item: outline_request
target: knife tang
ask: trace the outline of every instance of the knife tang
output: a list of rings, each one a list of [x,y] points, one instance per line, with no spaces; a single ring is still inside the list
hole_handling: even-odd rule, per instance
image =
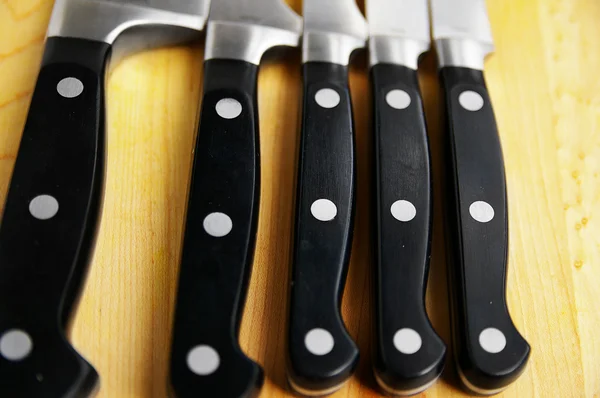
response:
[[[288,348],[289,352],[288,373],[291,386],[302,395],[324,395],[337,390],[350,376],[356,367],[359,357],[358,348],[347,332],[340,313],[341,300],[348,268],[353,233],[356,181],[355,142],[351,99],[348,84],[348,66],[325,62],[306,62],[303,67],[303,90],[304,96],[298,172],[295,231],[293,248],[291,294],[289,316]]]
[[[460,378],[466,388],[476,393],[488,395],[496,393],[504,389],[524,371],[531,348],[516,329],[509,315],[505,296],[508,244],[507,196],[502,152],[492,105],[481,70],[458,66],[444,66],[440,71],[447,112],[449,160],[448,227],[450,261],[453,265],[450,274],[449,282],[452,298],[455,352]]]
[[[195,151],[180,271],[171,360],[171,384],[177,397],[215,396],[228,397],[249,397],[257,395],[263,381],[263,370],[241,351],[237,339],[253,258],[257,224],[260,183],[258,123],[256,88],[258,66],[244,61],[212,59],[205,61],[204,90],[198,135]]]
[[[416,69],[401,64],[379,63],[371,67],[371,76],[374,102],[375,174],[376,187],[375,194],[376,211],[375,246],[376,265],[375,270],[375,340],[374,371],[378,382],[384,391],[396,395],[412,395],[424,390],[436,382],[443,369],[447,347],[434,330],[427,315],[425,301],[431,246],[432,210],[432,193],[430,156],[426,125]]]
[[[104,176],[104,154],[105,138],[104,77],[111,45],[94,41],[70,38],[50,38],[47,42],[42,65],[33,95],[9,189],[0,229],[0,396],[53,397],[81,397],[91,395],[98,378],[95,369],[81,357],[68,342],[65,334],[84,279],[94,244],[100,210]]]

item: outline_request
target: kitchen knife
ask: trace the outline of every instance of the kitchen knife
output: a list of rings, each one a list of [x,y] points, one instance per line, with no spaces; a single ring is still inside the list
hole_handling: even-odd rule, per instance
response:
[[[436,382],[444,367],[446,346],[434,330],[426,313],[425,298],[431,248],[432,200],[431,165],[424,110],[417,74],[419,57],[430,48],[429,16],[427,0],[366,0],[367,15],[370,31],[369,47],[374,110],[373,114],[375,146],[375,248],[376,261],[374,282],[375,304],[375,330],[374,371],[377,382],[385,392],[395,395],[411,395],[422,391]]]
[[[202,106],[190,188],[175,314],[170,370],[171,384],[174,394],[179,397],[245,397],[257,395],[263,380],[263,370],[241,351],[237,339],[253,258],[257,225],[260,186],[258,113],[256,86],[259,63],[265,51],[274,46],[297,46],[301,31],[301,19],[281,0],[214,0],[212,4],[207,29]]]
[[[366,23],[354,0],[304,0],[303,7],[304,26],[303,41],[303,107],[296,198],[296,213],[293,249],[288,331],[288,380],[293,390],[304,395],[327,395],[340,388],[356,368],[359,356],[358,348],[346,330],[340,312],[340,307],[350,256],[355,208],[356,170],[354,126],[350,93],[348,83],[348,63],[354,50],[365,46],[367,36]]]
[[[0,232],[0,397],[80,397],[90,395],[97,383],[98,374],[70,345],[65,335],[93,248],[101,208],[104,174],[105,118],[104,95],[105,76],[112,49],[122,56],[137,49],[181,41],[198,34],[204,25],[208,1],[133,0],[123,1],[57,0],[54,7],[41,68],[26,122],[6,201]]]
[[[493,51],[493,41],[484,0],[432,0],[433,34],[438,55],[441,82],[445,95],[448,131],[448,205],[447,210],[449,243],[450,283],[455,358],[460,379],[467,389],[480,394],[494,394],[504,389],[524,371],[531,348],[516,329],[510,317],[505,298],[508,243],[507,199],[503,157],[494,114],[483,74],[484,58]]]

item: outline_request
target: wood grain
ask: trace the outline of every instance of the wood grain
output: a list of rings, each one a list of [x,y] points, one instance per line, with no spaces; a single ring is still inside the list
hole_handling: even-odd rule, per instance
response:
[[[596,301],[600,293],[600,83],[600,3],[594,0],[487,0],[498,52],[486,63],[486,75],[496,111],[505,156],[509,196],[510,231],[509,308],[517,326],[534,350],[527,371],[502,397],[600,397],[600,306]],[[188,180],[202,72],[202,42],[147,52],[127,58],[113,71],[108,84],[108,165],[104,212],[96,251],[71,335],[73,344],[101,374],[101,397],[165,397],[171,329]],[[298,127],[300,84],[299,52],[295,50],[268,60],[259,75],[262,163],[262,196],[256,257],[240,338],[242,349],[264,366],[267,378],[262,397],[285,397],[285,327],[288,271]],[[41,56],[53,0],[0,0],[0,204],[4,201]],[[335,397],[378,397],[370,370],[370,281],[371,253],[368,210],[370,199],[370,97],[365,54],[360,54],[352,68],[351,81],[358,135],[359,183],[358,212],[351,268],[343,303],[343,317],[361,349],[362,359],[356,376]],[[427,305],[435,326],[446,342],[450,342],[442,216],[441,181],[437,177],[433,257]],[[435,175],[441,175],[443,154],[437,81],[434,54],[424,58],[421,77],[431,138]],[[441,381],[421,396],[457,397],[466,395],[459,390],[450,360]],[[300,0],[293,0],[293,8],[300,10]]]

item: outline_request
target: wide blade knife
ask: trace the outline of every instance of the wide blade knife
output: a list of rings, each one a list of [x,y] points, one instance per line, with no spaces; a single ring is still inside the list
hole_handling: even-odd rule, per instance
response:
[[[446,346],[434,330],[426,312],[425,299],[431,248],[432,202],[431,162],[423,105],[417,73],[419,59],[430,47],[429,17],[427,0],[366,0],[366,7],[370,33],[369,46],[373,101],[376,222],[374,242],[376,261],[374,282],[375,304],[375,328],[374,371],[377,382],[385,392],[395,395],[411,395],[422,391],[436,382],[444,367]]]
[[[445,95],[448,135],[448,199],[447,208],[449,247],[449,286],[452,307],[454,351],[460,379],[467,389],[480,394],[494,394],[504,389],[524,371],[531,348],[516,329],[508,312],[506,300],[506,281],[508,246],[507,194],[502,150],[492,105],[483,74],[484,58],[493,51],[493,40],[484,0],[432,0],[433,34],[438,55],[441,82]]]
[[[204,25],[208,9],[208,1],[132,0],[125,1],[75,0],[57,0],[53,9],[43,60],[25,126],[7,197],[0,230],[0,396],[45,397],[80,397],[90,395],[97,384],[98,374],[70,345],[65,335],[93,248],[101,207],[104,177],[105,118],[104,95],[105,77],[111,53],[121,56],[139,49],[181,41],[198,35]]]
[[[177,397],[245,397],[257,395],[263,381],[263,370],[242,352],[237,339],[254,253],[259,205],[260,179],[258,113],[256,84],[259,64],[265,51],[274,46],[298,46],[301,30],[302,20],[281,0],[217,0],[212,2],[206,37],[203,96],[197,140],[195,148],[177,295],[171,356],[170,375],[173,392]]]
[[[292,263],[288,331],[288,379],[292,388],[303,395],[327,395],[340,388],[356,368],[359,356],[358,348],[347,332],[340,313],[341,300],[349,264],[355,208],[356,168],[354,127],[351,98],[348,83],[348,65],[353,51],[366,45],[367,34],[366,23],[354,0],[304,0],[303,7],[304,26],[302,51],[303,55],[303,105],[296,198],[296,208]]]

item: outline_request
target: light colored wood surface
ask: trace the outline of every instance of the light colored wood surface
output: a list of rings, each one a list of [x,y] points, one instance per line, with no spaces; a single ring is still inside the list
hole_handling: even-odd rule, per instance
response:
[[[528,368],[522,377],[502,395],[508,397],[600,397],[600,220],[600,2],[593,0],[487,0],[498,52],[486,63],[486,76],[494,103],[505,154],[509,194],[510,236],[509,305],[514,321],[534,349]],[[169,345],[189,169],[202,72],[201,42],[136,55],[122,62],[110,76],[108,88],[108,165],[104,212],[95,256],[71,335],[73,344],[101,374],[101,397],[165,397]],[[290,236],[300,89],[299,53],[291,50],[281,58],[270,60],[259,74],[262,165],[262,197],[255,264],[240,337],[242,348],[266,369],[263,397],[285,397],[284,340]],[[3,203],[43,50],[44,35],[53,2],[49,0],[0,0],[0,203]],[[354,251],[343,306],[343,316],[363,355],[357,375],[335,397],[377,397],[370,371],[370,251],[369,226],[370,98],[364,53],[357,58],[351,74],[359,146],[359,196]],[[427,302],[435,326],[446,341],[450,342],[441,211],[441,182],[436,179],[435,234],[431,275]],[[443,151],[434,56],[430,53],[423,62],[422,79],[436,175],[440,175]],[[441,381],[422,395],[431,397],[464,396],[456,387],[453,365],[449,362]],[[300,0],[293,0],[292,5],[299,11]]]

